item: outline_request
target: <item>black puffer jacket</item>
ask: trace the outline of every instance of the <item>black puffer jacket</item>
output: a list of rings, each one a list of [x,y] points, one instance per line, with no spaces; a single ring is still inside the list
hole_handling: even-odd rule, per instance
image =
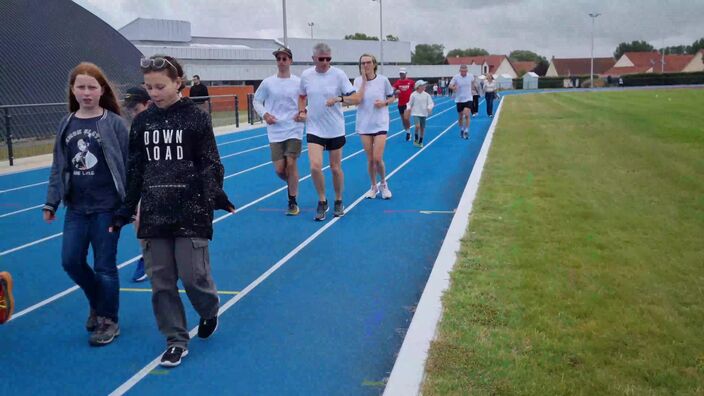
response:
[[[217,148],[210,118],[188,98],[183,98],[165,110],[152,105],[134,119],[130,133],[130,151],[127,176],[127,192],[125,201],[117,216],[124,220],[132,217],[141,198],[138,238],[157,238],[190,237],[212,238],[213,209],[226,209],[228,199],[222,188],[224,171]]]

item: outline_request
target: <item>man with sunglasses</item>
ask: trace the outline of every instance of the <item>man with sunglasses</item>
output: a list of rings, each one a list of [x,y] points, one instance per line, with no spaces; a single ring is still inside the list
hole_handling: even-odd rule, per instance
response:
[[[263,80],[254,95],[254,108],[267,124],[267,129],[272,161],[274,165],[276,174],[288,185],[288,206],[287,215],[294,216],[300,213],[296,198],[298,191],[298,177],[297,160],[301,153],[304,124],[299,116],[298,107],[298,93],[300,86],[300,78],[291,74],[290,69],[292,62],[292,51],[285,47],[281,47],[272,53],[276,58],[278,71],[276,75],[270,76]]]
[[[315,217],[315,221],[324,221],[329,208],[325,192],[325,180],[322,171],[323,151],[328,151],[330,167],[333,175],[333,185],[335,193],[334,216],[339,217],[344,215],[344,206],[342,200],[342,196],[344,181],[344,175],[341,167],[342,149],[346,141],[345,136],[345,125],[341,104],[355,105],[359,103],[360,99],[346,74],[341,70],[330,65],[332,59],[330,47],[324,43],[319,43],[314,47],[312,58],[315,66],[304,71],[301,76],[298,105],[298,114],[299,120],[306,121],[307,131],[308,152],[311,170],[311,174],[318,196],[318,203]]]

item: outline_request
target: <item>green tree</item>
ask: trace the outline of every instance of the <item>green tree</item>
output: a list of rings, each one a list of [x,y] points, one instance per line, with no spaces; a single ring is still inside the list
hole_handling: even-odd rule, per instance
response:
[[[694,54],[696,53],[700,50],[704,49],[704,37],[697,40],[692,44],[692,45],[688,47],[688,53],[690,54]]]
[[[630,43],[623,42],[619,44],[614,52],[614,58],[618,59],[626,52],[643,52],[654,51],[655,49],[652,45],[646,42],[647,41],[633,41]]]
[[[398,36],[394,36],[390,34],[389,33],[386,37],[386,41],[399,41],[399,37]]]
[[[538,63],[543,60],[545,60],[545,58],[541,56],[534,52],[527,50],[513,50],[509,55],[509,59],[513,61],[532,61]]]
[[[439,44],[418,44],[415,48],[415,52],[412,53],[412,64],[442,64],[445,62],[444,51],[444,46]]]
[[[448,58],[453,57],[458,57],[483,56],[489,55],[489,52],[484,49],[480,48],[470,48],[466,49],[454,49],[448,52],[447,56]]]
[[[347,35],[343,38],[346,40],[365,40],[378,41],[379,39],[378,37],[374,36],[369,36],[363,33],[358,32],[351,35]]]
[[[676,46],[670,46],[663,48],[659,49],[659,53],[664,51],[665,54],[687,54],[688,52],[688,48],[690,47],[683,45],[680,45]]]

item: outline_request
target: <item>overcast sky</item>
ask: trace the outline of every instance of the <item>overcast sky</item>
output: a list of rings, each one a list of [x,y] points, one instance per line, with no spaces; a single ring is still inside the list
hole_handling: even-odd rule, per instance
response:
[[[494,54],[506,54],[515,49],[531,50],[547,57],[590,57],[591,22],[590,12],[601,12],[595,23],[595,57],[612,55],[616,46],[623,41],[646,40],[657,48],[682,44],[687,45],[704,36],[704,0],[383,0],[383,35],[392,34],[415,45],[421,43],[445,45],[445,49],[480,47]],[[282,0],[74,0],[117,29],[138,17],[185,20],[191,22],[192,34],[196,36],[276,38],[283,37]],[[371,0],[286,0],[288,37],[310,37],[309,22],[313,22],[314,38],[343,38],[345,34],[360,32],[375,36],[379,35],[379,3]]]

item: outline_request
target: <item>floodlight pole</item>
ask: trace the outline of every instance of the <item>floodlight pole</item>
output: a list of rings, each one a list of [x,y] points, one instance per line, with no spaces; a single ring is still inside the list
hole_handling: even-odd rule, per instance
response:
[[[379,5],[379,19],[380,31],[379,44],[380,50],[379,69],[379,73],[383,74],[383,65],[384,61],[383,48],[383,43],[384,39],[383,32],[383,13],[382,0],[371,0],[374,1],[378,1]]]
[[[593,82],[594,66],[594,27],[595,19],[602,14],[598,13],[589,13],[588,15],[592,18],[592,22],[591,43],[591,52],[590,75],[590,88],[594,88]]]
[[[287,24],[286,11],[286,0],[282,0],[283,16],[283,31],[284,45],[287,49],[288,47]]]
[[[307,23],[310,28],[311,39],[313,39],[313,30],[314,22],[309,22]]]

